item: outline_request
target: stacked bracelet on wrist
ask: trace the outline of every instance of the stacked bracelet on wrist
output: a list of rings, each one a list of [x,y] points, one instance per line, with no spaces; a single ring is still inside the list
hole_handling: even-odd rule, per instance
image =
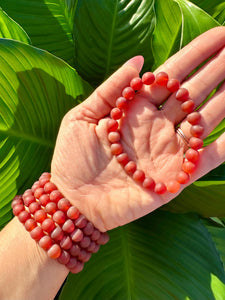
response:
[[[24,224],[27,231],[29,231],[32,238],[37,241],[41,248],[47,251],[48,256],[54,259],[57,259],[59,263],[63,264],[73,273],[78,273],[83,269],[84,263],[90,259],[91,255],[99,250],[100,245],[106,244],[109,239],[108,234],[100,232],[96,227],[81,214],[76,207],[71,205],[68,199],[64,198],[55,185],[50,181],[51,175],[48,173],[43,173],[37,182],[35,182],[31,189],[26,190],[24,194],[15,197],[12,202],[13,214],[18,217],[19,221]]]

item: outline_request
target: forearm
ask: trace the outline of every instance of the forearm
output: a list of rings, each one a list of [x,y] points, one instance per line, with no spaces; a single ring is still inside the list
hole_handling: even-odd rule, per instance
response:
[[[40,299],[45,300],[50,300],[54,298],[63,282],[68,274],[68,270],[65,266],[60,264],[56,261],[48,257],[46,252],[38,246],[38,245],[30,236],[29,232],[26,231],[24,227],[16,217],[0,232],[0,264],[1,268],[0,285],[0,300],[35,300]]]

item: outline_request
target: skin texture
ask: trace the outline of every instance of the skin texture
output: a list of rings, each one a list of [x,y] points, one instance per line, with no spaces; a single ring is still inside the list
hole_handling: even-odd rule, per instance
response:
[[[177,194],[167,193],[161,196],[148,192],[136,183],[126,174],[110,151],[110,145],[107,138],[107,124],[108,116],[123,88],[129,85],[131,79],[139,74],[143,64],[143,58],[139,56],[127,62],[105,82],[84,102],[67,113],[62,122],[59,133],[52,162],[52,180],[63,194],[98,228],[103,231],[128,223],[154,210],[175,198]],[[190,136],[190,127],[185,119],[186,115],[181,111],[179,102],[165,88],[154,85],[150,87],[144,87],[130,104],[126,117],[121,125],[122,143],[126,151],[133,160],[137,161],[138,168],[142,169],[157,181],[167,182],[168,178],[173,179],[181,168],[183,154],[186,149],[186,145],[181,137],[175,132],[175,127],[179,122],[186,137]],[[47,300],[53,299],[68,273],[66,267],[47,257],[46,253],[33,240],[15,217],[0,233],[0,265],[3,276],[0,277],[0,299],[15,300],[34,300],[38,299]],[[200,36],[168,60],[155,72],[164,71],[168,73],[170,77],[179,79],[183,87],[187,87],[197,107],[217,85],[224,80],[225,50],[225,27],[217,27]],[[213,143],[201,151],[197,171],[192,175],[190,183],[194,181],[222,163],[225,159],[225,132]],[[225,116],[225,107],[223,103],[225,92],[224,83],[214,96],[201,108],[202,120],[206,137]],[[188,74],[209,57],[213,57],[199,71],[187,79]],[[157,108],[162,104],[162,110]]]
[[[107,118],[116,101],[124,87],[128,86],[132,78],[138,76],[143,64],[143,58],[138,56],[126,63],[94,92],[87,100],[67,113],[62,122],[57,141],[52,163],[52,179],[67,198],[102,231],[108,230],[132,221],[152,211],[173,199],[186,185],[183,185],[177,194],[167,193],[161,196],[145,190],[128,176],[110,152],[110,145],[107,139]],[[182,112],[179,102],[166,89],[155,84],[150,87],[146,86],[135,96],[135,100],[131,101],[126,116],[121,125],[122,143],[130,158],[136,161],[138,168],[143,170],[157,182],[167,183],[168,179],[175,179],[177,174],[181,167],[186,144],[175,131],[175,127],[179,122],[186,136],[190,137],[190,126],[185,120],[186,114]],[[219,27],[211,30],[197,38],[168,60],[154,72],[164,71],[168,73],[170,78],[176,78],[181,81],[181,86],[188,89],[191,97],[197,106],[202,103],[211,91],[224,79],[225,33],[225,27]],[[218,140],[202,151],[197,170],[191,177],[191,183],[224,161],[224,153],[223,148],[225,141],[224,134]],[[201,108],[202,118],[202,123],[205,129],[205,138],[223,118],[225,113],[225,108],[221,101],[224,97],[224,84],[210,101]],[[213,55],[213,57],[199,71],[187,79],[188,75],[200,64]],[[162,109],[158,111],[158,106],[163,104]]]

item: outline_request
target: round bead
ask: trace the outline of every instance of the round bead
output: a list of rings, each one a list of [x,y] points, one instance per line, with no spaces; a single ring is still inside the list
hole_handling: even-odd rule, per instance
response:
[[[57,261],[60,263],[65,265],[69,262],[70,258],[70,254],[65,250],[61,250],[61,254],[58,258]]]
[[[167,189],[165,184],[163,183],[156,183],[154,191],[156,192],[154,193],[161,194],[159,195],[166,193]]]
[[[192,100],[188,100],[184,102],[181,104],[181,107],[182,111],[189,114],[189,113],[193,112],[195,105],[194,101]]]
[[[109,235],[105,232],[101,233],[101,234],[99,238],[96,242],[97,244],[101,245],[105,245],[109,240]]]
[[[108,138],[109,142],[114,143],[121,141],[120,140],[120,134],[117,130],[116,132],[111,132],[108,134]]]
[[[60,201],[59,199],[58,206],[58,207],[61,211],[65,212],[69,211],[68,210],[71,206],[71,205],[68,199],[64,198],[63,197]]]
[[[72,219],[74,220],[78,218],[80,214],[78,209],[74,206],[72,206],[67,210],[67,214],[68,218]]]
[[[170,79],[167,84],[167,87],[168,91],[172,93],[178,91],[180,87],[180,83],[179,80],[175,79]]]
[[[136,171],[137,167],[136,163],[134,161],[130,161],[124,166],[124,170],[130,175],[131,175]]]
[[[80,215],[78,219],[74,221],[75,226],[79,228],[84,228],[87,224],[87,219],[84,217],[86,216]]]
[[[35,214],[35,212],[41,209],[41,206],[38,204],[40,203],[34,202],[30,204],[29,207],[28,207],[31,214]]]
[[[57,204],[54,202],[51,202],[47,203],[47,204],[45,208],[45,210],[48,214],[53,215],[57,210]]]
[[[17,199],[14,198],[11,204],[12,209],[17,205],[23,205],[23,201],[22,197],[20,198],[15,198]]]
[[[45,207],[50,201],[49,195],[47,194],[43,194],[39,199],[39,203],[40,205]]]
[[[148,177],[147,176],[143,182],[142,186],[147,189],[152,190],[154,190],[155,186],[155,182],[152,178]]]
[[[33,239],[37,241],[39,241],[44,235],[44,233],[41,227],[38,226],[36,227],[32,230],[31,230],[30,234]]]
[[[167,188],[168,192],[173,193],[177,193],[179,191],[180,187],[180,183],[174,180],[172,180],[167,183]]]
[[[114,155],[118,155],[122,153],[123,152],[123,148],[121,143],[114,143],[112,144],[111,145],[111,153]]]
[[[64,236],[64,233],[62,229],[60,229],[62,228],[58,226],[52,231],[51,236],[51,238],[55,240],[56,241],[61,241]]]
[[[116,100],[116,104],[117,108],[121,109],[122,110],[127,109],[129,101],[125,98],[124,97],[120,97]]]
[[[24,200],[24,197],[29,196],[30,196],[32,195],[33,197],[33,193],[34,194],[32,189],[27,189],[24,193],[22,197],[23,197]]]
[[[182,166],[183,171],[187,173],[191,174],[195,171],[196,167],[197,166],[193,163],[189,161],[185,161]]]
[[[37,200],[38,199],[44,194],[45,194],[45,193],[44,189],[39,187],[40,188],[37,188],[34,192],[34,196]]]
[[[190,178],[189,174],[185,173],[187,172],[181,171],[180,171],[177,176],[177,181],[181,184],[185,184],[189,182]]]
[[[179,101],[184,102],[188,100],[189,98],[189,93],[187,89],[183,88],[179,88],[179,89],[176,94],[176,99]]]
[[[132,79],[130,83],[130,85],[132,89],[137,91],[141,89],[143,84],[143,83],[140,77],[136,77]]]
[[[56,223],[61,224],[63,224],[65,222],[66,218],[66,216],[64,212],[59,210],[57,211],[53,214],[53,219]]]
[[[69,269],[73,269],[77,264],[77,259],[74,257],[70,257],[70,258],[67,264],[66,265],[67,268]]]
[[[187,120],[190,124],[195,125],[199,124],[199,123],[201,120],[201,114],[198,112],[196,111],[191,113],[187,116]]]
[[[190,132],[192,136],[197,137],[203,136],[202,135],[204,131],[204,127],[200,125],[194,125],[192,126],[191,127]]]
[[[94,248],[95,250],[96,243],[93,241],[92,241],[87,249],[87,251],[92,252],[93,252]]]
[[[166,86],[168,82],[169,78],[167,73],[163,72],[161,72],[157,74],[155,78],[155,81],[158,85],[162,86]]]
[[[122,92],[122,96],[128,100],[132,100],[133,99],[135,95],[135,91],[130,87],[125,87],[127,88],[124,88]]]
[[[189,161],[194,162],[192,163],[197,163],[199,159],[199,153],[198,151],[191,148],[187,150],[185,154],[185,158]]]
[[[49,197],[51,202],[59,203],[58,202],[59,200],[63,198],[63,196],[60,192],[59,190],[54,190],[50,193]]]
[[[42,249],[47,250],[49,250],[52,245],[53,245],[53,241],[52,240],[49,236],[46,235],[42,237],[39,241],[39,245]]]
[[[31,188],[33,192],[39,187],[41,187],[39,185],[39,181],[36,181],[32,186],[32,188]]]
[[[18,216],[18,218],[21,223],[25,223],[27,220],[31,218],[31,217],[30,213],[25,210],[23,211],[21,211]]]
[[[41,210],[37,210],[34,214],[34,218],[36,222],[41,223],[47,218],[46,212],[44,210],[40,209]]]
[[[60,242],[61,249],[62,248],[65,250],[69,250],[72,246],[72,241],[70,237],[68,236],[64,236]]]
[[[44,189],[45,193],[46,193],[50,194],[53,190],[57,190],[57,188],[55,184],[51,182],[47,182],[44,187]]]
[[[25,210],[24,205],[20,204],[16,204],[13,208],[13,214],[16,216],[18,216],[21,212]]]
[[[73,244],[69,251],[71,252],[69,253],[73,256],[79,256],[81,249],[79,245],[77,244]]]
[[[91,242],[90,237],[84,236],[82,240],[80,242],[80,246],[81,248],[85,248],[89,247],[89,246]]]
[[[91,240],[94,241],[98,240],[100,238],[101,234],[99,230],[98,229],[94,229],[94,230],[91,236]]]
[[[82,249],[78,257],[79,260],[85,262],[86,262],[90,259],[91,255],[91,253],[86,251],[87,250],[84,250]]]
[[[62,230],[67,233],[72,233],[74,231],[75,227],[75,226],[72,220],[68,219],[69,220],[66,220],[62,227]]]
[[[133,179],[137,182],[143,182],[145,178],[145,173],[141,170],[136,170],[133,174]]]
[[[43,172],[45,173],[42,173],[39,179],[40,180],[46,178],[49,180],[50,180],[51,176],[51,174],[47,172]]]
[[[87,224],[83,229],[84,234],[88,236],[92,234],[94,230],[94,227],[92,223],[90,222],[87,223]]]
[[[31,218],[27,220],[24,225],[27,231],[29,231],[29,232],[34,229],[37,225],[37,224],[34,219],[31,219]]]
[[[61,249],[59,245],[57,244],[55,244],[51,246],[47,252],[47,253],[50,258],[55,259],[59,258],[61,254]]]
[[[117,121],[112,119],[109,119],[107,122],[107,124],[108,132],[112,132],[117,130],[119,125]]]
[[[129,158],[127,154],[126,153],[122,153],[120,154],[116,157],[118,162],[122,165],[124,166],[129,162]]]
[[[46,177],[43,177],[39,179],[39,185],[40,187],[44,187],[44,186],[48,181],[49,183],[50,178]]]
[[[193,137],[192,136],[189,140],[189,146],[193,149],[197,150],[203,147],[203,140],[199,138]]]
[[[72,240],[75,242],[80,242],[83,238],[84,235],[83,234],[82,230],[78,228],[76,228],[70,235]]]
[[[41,226],[43,230],[44,231],[48,233],[51,233],[55,228],[56,227],[54,221],[52,219],[48,218],[46,219],[42,222]]]
[[[78,261],[76,266],[72,269],[70,269],[70,272],[74,274],[76,274],[82,271],[84,267],[84,263],[82,262],[80,262]]]
[[[36,200],[34,196],[32,195],[28,195],[23,198],[24,202],[24,205],[28,207],[32,202],[36,202]]]
[[[110,113],[110,115],[113,120],[117,120],[121,119],[123,112],[122,114],[122,110],[117,107],[116,107],[112,109]]]
[[[98,252],[100,248],[100,244],[95,244],[95,247],[92,251],[92,253],[97,253]]]
[[[151,72],[147,72],[143,74],[142,79],[143,84],[148,85],[150,85],[154,83],[155,79],[155,77],[153,73]]]

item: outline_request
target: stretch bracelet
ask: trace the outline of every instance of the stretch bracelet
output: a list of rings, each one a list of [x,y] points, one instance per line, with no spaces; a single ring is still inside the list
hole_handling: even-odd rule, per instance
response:
[[[55,184],[50,181],[51,177],[50,173],[45,172],[40,176],[39,180],[34,183],[31,189],[26,190],[23,195],[18,195],[13,199],[12,204],[13,213],[24,226],[34,240],[38,243],[40,247],[47,251],[49,258],[57,259],[59,263],[63,264],[68,268],[70,272],[75,273],[81,272],[85,264],[91,257],[92,253],[97,253],[101,245],[108,243],[109,237],[106,232],[101,232],[89,221],[80,213],[78,209],[74,206],[60,193]]]

